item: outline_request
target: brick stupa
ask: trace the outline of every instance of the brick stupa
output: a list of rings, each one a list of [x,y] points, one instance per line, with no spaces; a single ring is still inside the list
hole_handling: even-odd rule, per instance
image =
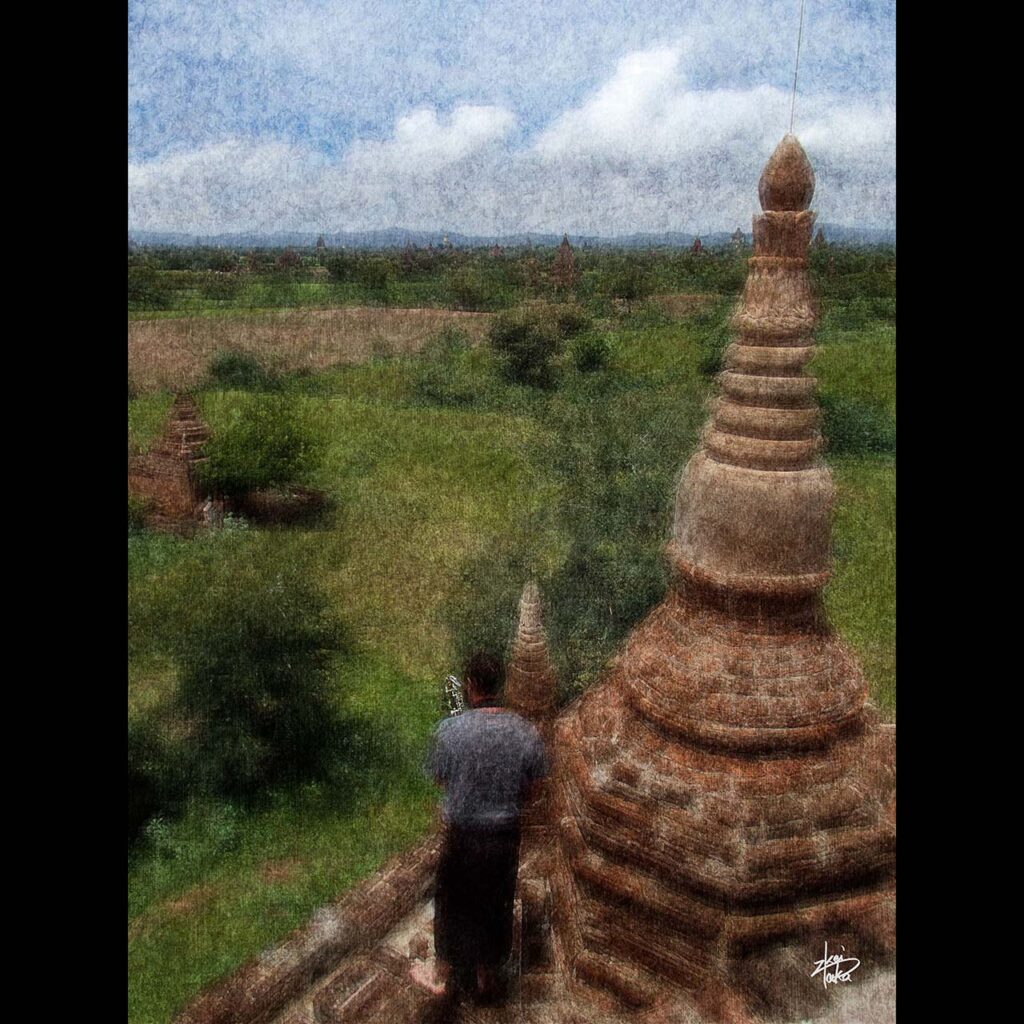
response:
[[[763,213],[754,218],[754,251],[710,422],[678,485],[669,557],[675,574],[670,594],[631,634],[608,675],[559,718],[554,746],[558,761],[550,808],[560,837],[553,892],[558,973],[622,1006],[652,1007],[690,998],[713,1020],[800,1015],[824,1009],[824,987],[809,978],[826,940],[876,967],[894,955],[895,727],[881,724],[856,659],[827,625],[820,595],[830,573],[832,481],[823,459],[815,379],[805,374],[817,315],[807,271],[814,173],[796,137],[787,134],[767,163],[758,188]]]

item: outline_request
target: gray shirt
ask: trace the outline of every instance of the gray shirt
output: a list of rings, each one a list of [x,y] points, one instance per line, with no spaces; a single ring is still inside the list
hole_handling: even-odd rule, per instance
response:
[[[428,774],[445,787],[442,815],[446,823],[477,829],[495,829],[517,824],[523,798],[531,783],[547,775],[548,767],[542,739],[534,726],[516,713],[505,710],[495,712],[477,709],[443,720],[436,729],[433,746],[426,767]]]

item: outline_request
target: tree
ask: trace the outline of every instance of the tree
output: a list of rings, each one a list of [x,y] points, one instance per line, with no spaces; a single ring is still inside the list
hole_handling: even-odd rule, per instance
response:
[[[379,257],[371,257],[360,262],[356,271],[356,277],[365,290],[375,298],[380,299],[386,298],[392,274],[392,268],[388,261]]]
[[[489,343],[502,359],[506,376],[514,382],[541,388],[554,387],[556,379],[552,361],[562,348],[563,338],[553,317],[543,315],[540,311],[526,307],[497,316],[491,326],[488,337]]]
[[[170,290],[165,281],[153,267],[144,265],[128,267],[128,303],[130,309],[164,309],[170,304]]]
[[[357,261],[350,255],[346,253],[340,253],[327,259],[325,264],[330,280],[336,283],[345,283],[353,279]]]
[[[634,260],[630,260],[617,272],[611,278],[608,285],[608,290],[612,296],[625,302],[628,311],[632,309],[632,304],[649,296],[653,291],[653,282],[642,266]]]
[[[268,543],[249,544],[234,557],[207,566],[201,580],[192,579],[180,602],[181,626],[174,645],[180,680],[176,705],[187,728],[192,791],[231,796],[249,796],[267,786],[323,776],[342,747],[342,723],[331,696],[335,657],[349,648],[344,630],[315,582],[316,576],[298,548],[285,558]]]

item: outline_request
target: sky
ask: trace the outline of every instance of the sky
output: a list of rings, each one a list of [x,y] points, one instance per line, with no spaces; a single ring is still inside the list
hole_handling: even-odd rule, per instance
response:
[[[377,0],[218,0],[138,0],[129,4],[128,169],[129,230],[203,234],[288,231],[337,232],[397,227],[488,235],[549,232],[611,236],[636,232],[708,233],[748,226],[756,210],[759,171],[789,126],[801,0]],[[882,230],[895,228],[895,0],[806,0],[794,127],[814,167],[817,185],[813,208],[822,222]]]

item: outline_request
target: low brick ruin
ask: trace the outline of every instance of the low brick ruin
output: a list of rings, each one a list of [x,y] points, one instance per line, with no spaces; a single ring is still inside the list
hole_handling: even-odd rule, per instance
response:
[[[813,352],[817,312],[807,272],[814,174],[796,138],[786,136],[767,164],[758,189],[764,212],[754,218],[754,253],[710,421],[679,482],[669,556],[675,579],[666,598],[635,628],[601,680],[556,717],[556,682],[547,653],[537,584],[529,583],[523,594],[507,680],[506,703],[530,717],[546,736],[554,766],[546,794],[526,816],[517,913],[520,982],[503,1008],[458,1007],[452,1019],[464,1022],[668,1022],[795,1020],[830,1015],[846,993],[810,977],[825,942],[862,960],[860,984],[887,1008],[895,948],[895,727],[881,722],[856,660],[826,621],[820,595],[830,575],[832,481],[821,452],[816,382],[803,371]],[[280,946],[207,991],[179,1019],[179,1024],[343,1024],[442,1020],[444,1009],[408,978],[413,961],[431,958],[431,891],[439,837],[434,836],[376,876]]]
[[[128,463],[128,493],[146,503],[146,522],[151,528],[172,532],[188,532],[203,521],[202,501],[196,486],[196,466],[202,459],[202,451],[211,434],[202,419],[194,399],[189,394],[179,394],[174,399],[162,434],[146,453],[129,454]]]

